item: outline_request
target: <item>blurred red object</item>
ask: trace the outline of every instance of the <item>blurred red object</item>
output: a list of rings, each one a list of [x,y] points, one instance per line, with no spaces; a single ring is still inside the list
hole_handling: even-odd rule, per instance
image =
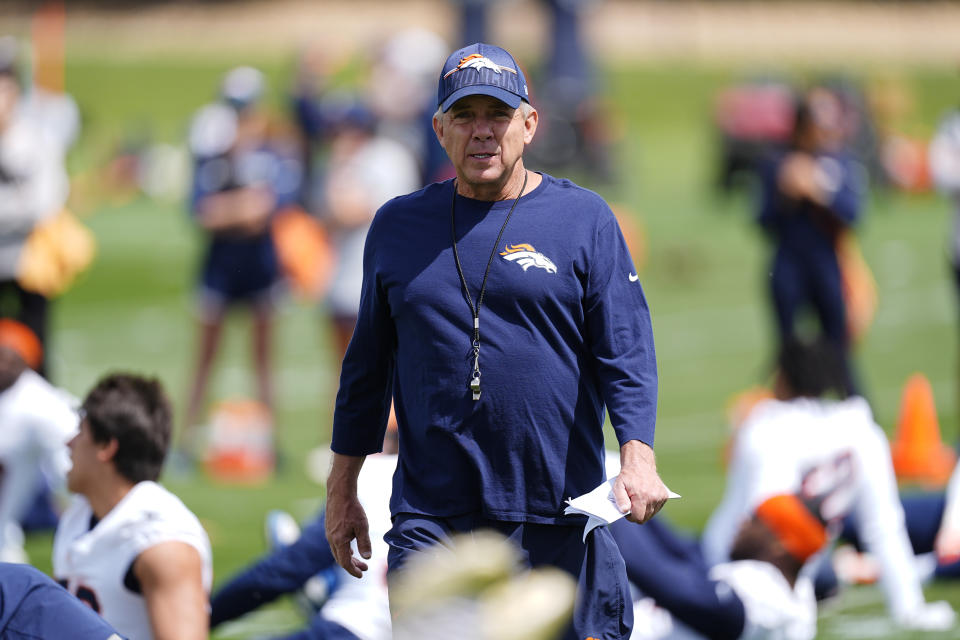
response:
[[[927,142],[920,140],[914,139],[898,134],[889,136],[883,143],[881,159],[886,176],[893,185],[900,189],[911,192],[928,192],[932,187],[932,182],[928,158]]]
[[[716,101],[715,120],[721,132],[728,136],[742,140],[761,141],[784,141],[788,139],[793,128],[794,112],[792,91],[787,87],[774,84],[770,85],[739,86],[726,89],[719,93]]]
[[[8,318],[0,318],[0,346],[9,348],[16,352],[30,368],[37,369],[42,362],[43,354],[43,348],[35,333],[25,325],[15,320]]]
[[[307,300],[319,300],[324,296],[332,278],[336,251],[324,226],[310,215],[295,206],[278,213],[274,218],[272,224],[272,233],[281,265],[294,291]]]

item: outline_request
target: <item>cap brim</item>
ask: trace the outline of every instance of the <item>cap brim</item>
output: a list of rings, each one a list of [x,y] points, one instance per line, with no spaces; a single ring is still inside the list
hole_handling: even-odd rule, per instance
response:
[[[512,108],[518,108],[522,100],[520,96],[499,87],[487,85],[469,85],[456,90],[447,97],[441,104],[441,111],[446,112],[458,100],[464,97],[472,95],[487,95],[495,98],[503,102]]]

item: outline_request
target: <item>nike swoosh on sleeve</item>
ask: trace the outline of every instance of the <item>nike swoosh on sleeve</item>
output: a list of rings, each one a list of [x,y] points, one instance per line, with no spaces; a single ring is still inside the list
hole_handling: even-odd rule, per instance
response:
[[[639,276],[637,274],[631,273],[628,276],[630,282],[636,282],[639,280]]]

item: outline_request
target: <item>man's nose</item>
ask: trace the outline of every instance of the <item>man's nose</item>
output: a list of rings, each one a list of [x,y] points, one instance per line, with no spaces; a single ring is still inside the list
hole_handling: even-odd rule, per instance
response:
[[[482,116],[475,118],[473,136],[479,139],[487,139],[493,135],[492,121],[489,119]]]

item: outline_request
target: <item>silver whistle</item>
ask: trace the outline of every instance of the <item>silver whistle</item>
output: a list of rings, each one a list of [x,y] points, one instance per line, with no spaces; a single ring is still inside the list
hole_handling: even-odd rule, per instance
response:
[[[480,376],[474,376],[470,382],[470,388],[472,392],[472,399],[475,401],[479,400],[481,394],[480,387]]]

